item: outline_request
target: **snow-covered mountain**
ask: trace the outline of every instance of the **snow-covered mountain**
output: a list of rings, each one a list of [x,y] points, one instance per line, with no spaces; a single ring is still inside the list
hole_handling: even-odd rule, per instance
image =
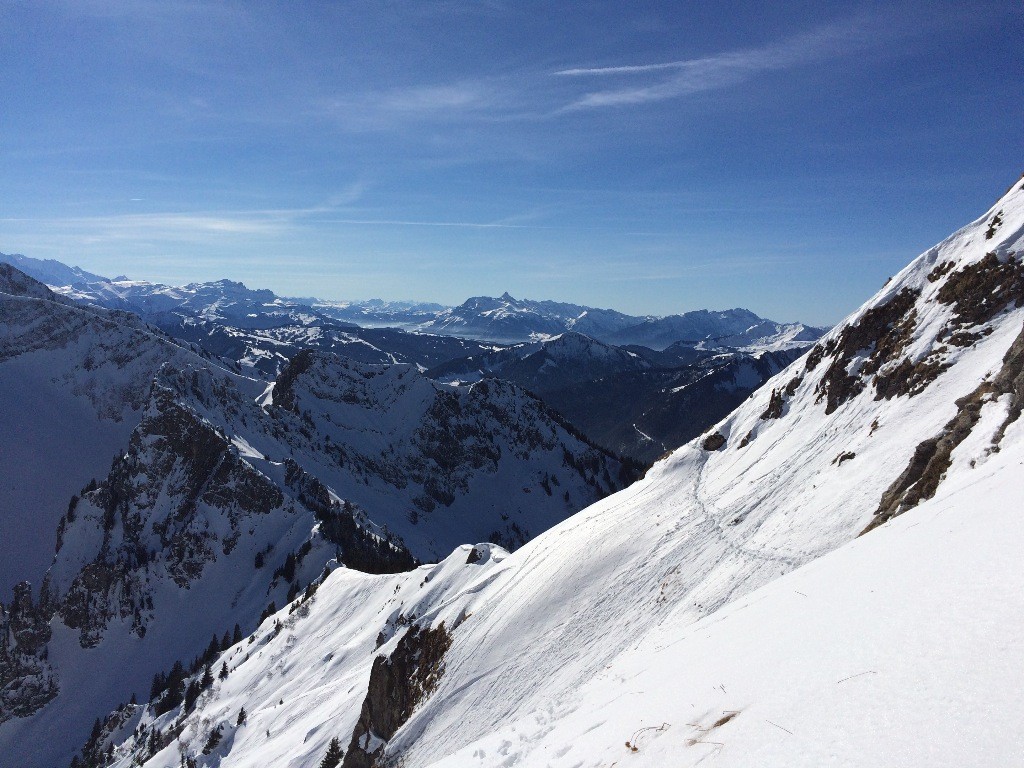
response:
[[[108,752],[110,765],[301,766],[317,765],[335,738],[344,749],[343,767],[677,765],[1011,765],[1024,753],[1019,723],[1024,579],[1017,560],[1024,538],[1020,514],[1024,457],[1024,186],[1019,181],[987,214],[914,260],[867,303],[709,432],[657,464],[643,480],[577,514],[510,555],[492,545],[463,546],[441,562],[404,575],[369,576],[342,569],[212,661],[226,675],[205,685],[195,700],[160,713],[151,706],[126,706],[98,728],[86,757]]]
[[[70,266],[53,259],[38,259],[18,254],[6,254],[0,253],[0,263],[12,265],[23,273],[43,284],[57,286],[68,286],[89,283],[103,283],[109,279],[74,266]]]
[[[331,318],[356,324],[364,328],[387,327],[411,328],[430,321],[450,307],[432,302],[394,301],[375,299],[359,301],[331,301],[315,298],[293,300],[307,303],[316,310]]]
[[[679,315],[648,319],[609,335],[606,340],[614,344],[625,345],[636,344],[662,351],[675,343],[702,349],[736,348],[751,351],[776,351],[808,345],[822,336],[826,329],[816,328],[799,323],[780,323],[762,318],[746,309],[732,309],[721,311],[696,310]]]
[[[0,527],[0,600],[6,600],[13,585],[25,578],[37,584],[52,560],[57,522],[65,512],[70,498],[92,479],[103,477],[141,419],[153,379],[163,363],[217,365],[199,355],[199,350],[180,344],[141,322],[135,315],[76,305],[7,264],[0,264],[0,403],[0,435]]]
[[[392,328],[361,328],[314,316],[303,315],[278,319],[279,324],[258,328],[242,328],[217,320],[206,320],[175,311],[157,316],[144,315],[145,318],[176,338],[198,344],[215,354],[236,361],[241,369],[273,376],[299,351],[310,348],[336,353],[364,363],[410,363],[424,369],[469,354],[482,354],[498,348],[493,344],[440,335],[412,333]]]
[[[647,465],[700,433],[727,414],[767,380],[799,356],[803,347],[777,351],[717,353],[679,344],[661,353],[641,346],[622,348],[609,345],[571,331],[543,342],[524,344],[452,361],[425,372],[428,377],[447,382],[462,382],[494,377],[513,382],[532,391],[597,443]]]
[[[149,322],[181,339],[203,344],[212,352],[273,375],[301,343],[341,353],[366,362],[410,362],[430,368],[456,358],[490,351],[484,343],[503,345],[537,342],[573,332],[616,346],[638,345],[661,351],[674,345],[699,350],[779,351],[807,346],[826,331],[799,323],[778,323],[741,308],[721,311],[699,310],[663,317],[639,316],[563,302],[516,299],[506,292],[501,297],[473,297],[456,307],[420,302],[370,300],[358,302],[326,301],[314,298],[283,298],[266,289],[252,289],[230,279],[175,287],[120,277],[111,280],[55,261],[0,254],[0,261],[23,266],[25,272],[78,302],[136,312]]]
[[[431,320],[420,325],[420,329],[431,332],[510,343],[516,343],[547,338],[572,330],[598,339],[635,324],[639,319],[611,310],[597,309],[573,304],[547,301],[519,300],[506,293],[499,297],[472,297],[459,306],[444,310]]]
[[[349,312],[340,311],[337,304],[320,303],[315,299],[284,299],[266,289],[251,289],[239,282],[224,280],[177,287],[132,280],[99,278],[95,281],[53,286],[55,290],[79,303],[130,311],[176,338],[202,346],[213,354],[239,363],[240,369],[272,376],[295,354],[306,347],[330,351],[368,363],[408,362],[427,368],[461,356],[488,352],[496,347],[464,339],[424,333],[410,333],[394,328],[364,328],[354,324],[348,315],[361,319],[355,307],[366,307],[368,311],[416,311],[420,321],[425,310],[419,305],[408,306],[404,303],[365,302],[359,305],[345,305]]]
[[[43,414],[22,413],[18,423],[47,444],[30,453],[4,443],[3,480],[19,487],[32,521],[17,508],[1,519],[4,543],[15,540],[13,525],[25,526],[51,547],[56,529],[56,557],[35,593],[24,583],[14,588],[14,600],[0,611],[0,754],[23,766],[65,764],[95,716],[134,694],[143,695],[154,672],[201,653],[211,635],[253,625],[267,603],[281,605],[315,579],[328,563],[373,572],[401,570],[456,547],[465,535],[515,546],[634,479],[633,469],[590,443],[533,396],[512,384],[488,381],[460,389],[432,383],[410,365],[369,365],[310,349],[295,356],[274,382],[243,376],[161,335],[131,313],[77,305],[7,265],[0,267],[0,381],[13,404],[38,392]],[[12,577],[28,559],[13,547],[6,554]],[[79,430],[56,450],[69,423]]]
[[[311,350],[294,358],[275,383],[269,399],[270,429],[260,435],[249,429],[251,445],[270,455],[288,452],[333,488],[346,488],[350,498],[374,512],[373,517],[399,535],[420,559],[436,558],[450,551],[469,533],[514,547],[595,499],[620,488],[632,479],[632,469],[592,444],[535,397],[514,384],[493,380],[456,388],[437,384],[407,365],[367,365]]]
[[[435,319],[416,325],[417,330],[512,344],[546,339],[569,332],[576,332],[613,345],[640,345],[660,351],[677,342],[704,349],[741,348],[750,351],[772,351],[807,345],[821,337],[825,330],[796,323],[776,323],[743,309],[719,311],[700,310],[664,317],[636,317],[610,310],[556,302],[517,299],[506,293],[499,297],[473,297],[457,307],[440,312]]]
[[[606,344],[579,333],[568,332],[539,343],[528,343],[480,355],[474,355],[448,362],[427,371],[428,376],[440,381],[453,382],[477,381],[487,376],[511,380],[535,392],[574,384],[580,381],[628,371],[644,370],[652,366],[641,355]]]

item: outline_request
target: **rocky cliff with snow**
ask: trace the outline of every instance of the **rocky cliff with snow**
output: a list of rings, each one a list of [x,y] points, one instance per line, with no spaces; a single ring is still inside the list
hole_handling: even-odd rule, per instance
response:
[[[798,357],[806,347],[754,352],[722,352],[679,345],[660,352],[641,346],[616,347],[577,333],[566,333],[543,342],[518,345],[501,350],[451,361],[426,372],[427,376],[443,382],[462,382],[496,378],[513,382],[533,392],[597,443],[646,465],[698,435],[725,416],[768,379]]]
[[[913,261],[867,303],[714,428],[657,464],[644,479],[582,511],[510,555],[492,545],[462,546],[439,563],[401,574],[368,576],[341,569],[215,659],[227,673],[184,707],[127,706],[109,718],[84,756],[108,765],[317,765],[335,739],[344,747],[344,766],[645,765],[743,765],[1012,764],[1020,754],[1020,619],[1024,586],[1017,563],[1024,527],[1018,514],[1024,446],[1022,403],[1024,187],[1019,181],[988,213]]]
[[[21,582],[0,615],[0,753],[24,766],[65,764],[96,716],[134,695],[144,696],[153,674],[201,655],[211,634],[219,637],[234,626],[252,628],[259,619],[313,586],[326,569],[344,566],[365,574],[404,571],[457,545],[464,533],[512,548],[635,479],[634,468],[593,445],[533,396],[511,384],[492,381],[461,389],[435,384],[409,365],[368,365],[314,350],[297,354],[272,383],[244,375],[166,337],[131,314],[73,304],[8,266],[2,274],[0,368],[12,401],[29,395],[23,382],[34,382],[48,398],[55,444],[66,413],[82,415],[81,437],[69,441],[66,466],[27,455],[20,467],[8,461],[3,468],[14,483],[36,463],[52,475],[23,481],[31,491],[53,482],[60,502],[49,521],[57,535],[52,564],[35,590]],[[98,434],[110,437],[99,457],[88,440]]]

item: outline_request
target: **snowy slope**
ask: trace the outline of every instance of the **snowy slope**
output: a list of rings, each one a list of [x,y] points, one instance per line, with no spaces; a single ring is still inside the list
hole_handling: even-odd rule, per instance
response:
[[[305,606],[267,621],[253,639],[226,652],[232,671],[167,733],[178,711],[157,723],[170,743],[145,764],[165,767],[182,753],[203,766],[314,765],[335,735],[348,749],[344,765],[442,766],[668,764],[718,761],[730,765],[1012,764],[1020,756],[1020,575],[1016,560],[1024,532],[1014,511],[1022,490],[1024,375],[1024,272],[1018,255],[1024,236],[1024,193],[1018,183],[989,213],[914,261],[862,308],[703,438],[682,447],[631,487],[579,513],[509,556],[490,547],[462,548],[441,563],[406,576],[370,577],[336,571]],[[128,732],[153,725],[150,713],[129,711],[115,765],[151,757]],[[902,513],[895,522],[858,539],[874,522]],[[211,729],[221,726],[221,742],[203,754]],[[233,726],[242,705],[252,719]]]
[[[521,708],[508,699],[503,677],[516,676],[546,688],[531,651],[532,629],[501,647],[514,654],[473,685],[487,687],[485,735],[453,751],[454,733],[412,735],[433,741],[407,754],[405,764],[476,768],[507,765],[606,766],[627,759],[641,766],[688,765],[1013,765],[1024,748],[1019,727],[1024,579],[1015,561],[1024,541],[1024,526],[1018,514],[1024,453],[1018,424],[1003,450],[969,476],[951,479],[936,498],[888,525],[696,621],[680,611],[631,645],[615,642],[609,661],[591,678],[587,664],[569,663],[568,676],[578,676],[568,692]],[[341,571],[333,575],[305,609],[281,616],[285,629],[274,638],[271,618],[255,638],[225,653],[231,673],[186,721],[183,737],[146,764],[172,766],[180,743],[191,743],[199,753],[212,727],[226,722],[221,765],[256,768],[267,762],[292,767],[315,765],[332,737],[352,732],[375,644],[374,631],[394,609],[452,603],[470,616],[456,632],[480,618],[478,585],[497,582],[510,564],[499,554],[488,565],[465,565],[466,547],[437,567],[425,567],[412,579],[369,579]],[[547,593],[543,609],[573,621],[558,593]],[[448,653],[444,677],[456,676],[457,647]],[[150,715],[135,711],[128,726],[154,726]],[[249,712],[246,725],[234,728],[239,709]],[[581,644],[598,644],[598,638],[580,638]],[[173,714],[154,724],[166,727]],[[416,588],[429,573],[429,586]]]
[[[70,498],[92,478],[102,478],[140,419],[153,377],[164,362],[208,364],[202,357],[156,332],[133,316],[95,308],[81,308],[50,292],[45,286],[4,264],[0,264],[0,401],[5,404],[0,413],[0,486],[4,491],[0,496],[0,600],[6,600],[12,585],[26,578],[37,585],[52,559],[57,522],[66,509]]]
[[[50,409],[39,416],[18,412],[30,434],[54,443],[33,454],[5,443],[6,473],[24,488],[25,511],[38,517],[25,537],[37,550],[8,553],[12,576],[21,579],[36,554],[56,555],[45,579],[0,610],[0,753],[24,766],[66,763],[96,716],[134,694],[144,695],[152,675],[178,658],[186,661],[235,624],[251,628],[267,603],[281,604],[316,577],[330,560],[375,573],[412,568],[415,560],[392,533],[400,533],[421,558],[452,549],[464,534],[518,544],[631,480],[630,469],[583,439],[532,395],[500,381],[461,389],[435,385],[409,365],[368,365],[311,350],[296,357],[275,383],[241,376],[165,339],[132,314],[75,305],[22,274],[0,269],[0,383],[13,399],[35,386]],[[110,449],[96,455],[107,421],[112,422]],[[80,434],[66,435],[69,416],[81,419]],[[39,502],[53,497],[54,510],[43,510]]]
[[[697,621],[673,615],[574,692],[576,698],[551,702],[430,765],[463,768],[502,765],[603,766],[618,760],[641,766],[863,765],[1015,765],[1024,753],[1019,692],[1024,681],[1019,659],[1024,647],[1024,577],[1015,563],[1024,541],[1024,525],[1018,512],[1024,488],[1019,424],[1014,443],[969,476],[951,479],[939,496],[870,536],[859,539]]]

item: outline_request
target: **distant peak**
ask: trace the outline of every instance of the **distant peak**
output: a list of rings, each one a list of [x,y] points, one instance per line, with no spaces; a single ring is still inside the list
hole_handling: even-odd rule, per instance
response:
[[[513,296],[511,296],[509,292],[505,291],[499,298],[503,301],[510,302],[514,302],[516,301]]]

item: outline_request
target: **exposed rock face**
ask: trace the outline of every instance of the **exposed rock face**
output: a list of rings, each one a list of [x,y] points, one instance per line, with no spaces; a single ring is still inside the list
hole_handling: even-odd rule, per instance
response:
[[[905,287],[886,301],[868,309],[853,323],[844,327],[839,334],[815,346],[806,359],[805,370],[811,373],[825,358],[831,362],[816,388],[819,401],[825,400],[827,413],[831,413],[870,386],[874,387],[876,400],[917,395],[952,365],[954,349],[973,346],[992,332],[991,322],[1005,311],[1024,304],[1024,265],[1013,251],[996,250],[957,269],[953,261],[940,262],[926,275],[928,291]],[[909,345],[919,341],[923,331],[920,313],[928,305],[948,308],[948,319],[929,334],[929,345],[910,354]]]
[[[950,273],[943,283],[938,293],[938,300],[954,308],[953,320],[948,333],[952,338],[960,329],[987,323],[1014,302],[1019,306],[1024,296],[1024,263],[1012,257],[1016,254],[1008,253],[1003,259],[995,252],[989,252],[981,260]],[[940,265],[936,270],[940,270],[947,265]]]
[[[444,672],[443,658],[451,643],[451,637],[443,623],[436,628],[413,626],[405,634],[390,657],[378,656],[373,663],[366,697],[363,702],[361,712],[342,766],[346,768],[383,768],[387,742],[408,719],[417,705],[433,691]]]
[[[400,517],[376,516],[400,536],[419,559],[441,556],[442,548],[459,544],[453,537],[429,550],[417,549],[417,541],[431,535],[427,530],[450,529],[452,519],[463,519],[460,535],[479,540],[490,538],[514,549],[544,528],[571,511],[626,486],[638,476],[638,467],[598,447],[535,396],[512,383],[492,378],[469,386],[454,387],[435,383],[409,365],[366,365],[324,352],[307,351],[297,356],[281,373],[272,392],[270,435],[304,461],[304,466],[334,488],[345,489],[346,497],[377,514],[388,507],[403,506]],[[499,514],[481,518],[479,509],[493,509]]]
[[[707,451],[715,451],[719,450],[726,445],[726,439],[720,432],[715,432],[704,439],[701,444],[702,448]]]
[[[65,526],[64,539],[90,540],[99,532],[96,550],[78,573],[69,576],[61,568],[50,573],[45,584],[57,600],[57,612],[66,625],[79,630],[82,647],[95,646],[113,616],[132,621],[132,631],[142,637],[152,604],[145,582],[150,562],[159,559],[159,568],[182,589],[201,576],[205,564],[231,552],[241,533],[243,521],[255,515],[265,515],[286,502],[279,488],[240,459],[225,437],[176,401],[171,391],[156,384],[146,415],[132,436],[127,453],[115,462],[107,479],[77,504],[74,534]]]
[[[863,532],[867,532],[933,496],[951,463],[953,450],[968,437],[980,419],[982,408],[987,404],[1005,395],[1009,396],[1007,415],[992,439],[992,450],[996,450],[1007,427],[1018,419],[1024,406],[1024,329],[1004,356],[1004,366],[991,381],[984,382],[968,396],[957,401],[958,413],[944,427],[940,434],[921,442],[917,447],[907,467],[897,480],[884,493],[874,518]]]
[[[15,587],[13,600],[9,608],[0,604],[0,723],[13,717],[24,717],[42,707],[58,694],[58,684],[47,660],[47,644],[50,639],[49,613],[45,604],[33,605],[31,587],[26,581]]]
[[[781,392],[777,389],[773,389],[771,395],[768,406],[762,414],[761,420],[777,419],[781,417],[783,412],[784,402]]]
[[[871,375],[877,372],[883,365],[899,356],[914,332],[916,319],[915,304],[919,294],[906,288],[884,304],[870,309],[864,313],[857,323],[845,327],[842,332],[821,347],[823,355],[832,357],[832,361],[817,387],[819,398],[826,400],[826,413],[832,413],[841,405],[862,392]],[[813,370],[822,355],[812,355],[807,362],[807,371]],[[868,352],[857,369],[850,372],[856,357],[864,351]]]

